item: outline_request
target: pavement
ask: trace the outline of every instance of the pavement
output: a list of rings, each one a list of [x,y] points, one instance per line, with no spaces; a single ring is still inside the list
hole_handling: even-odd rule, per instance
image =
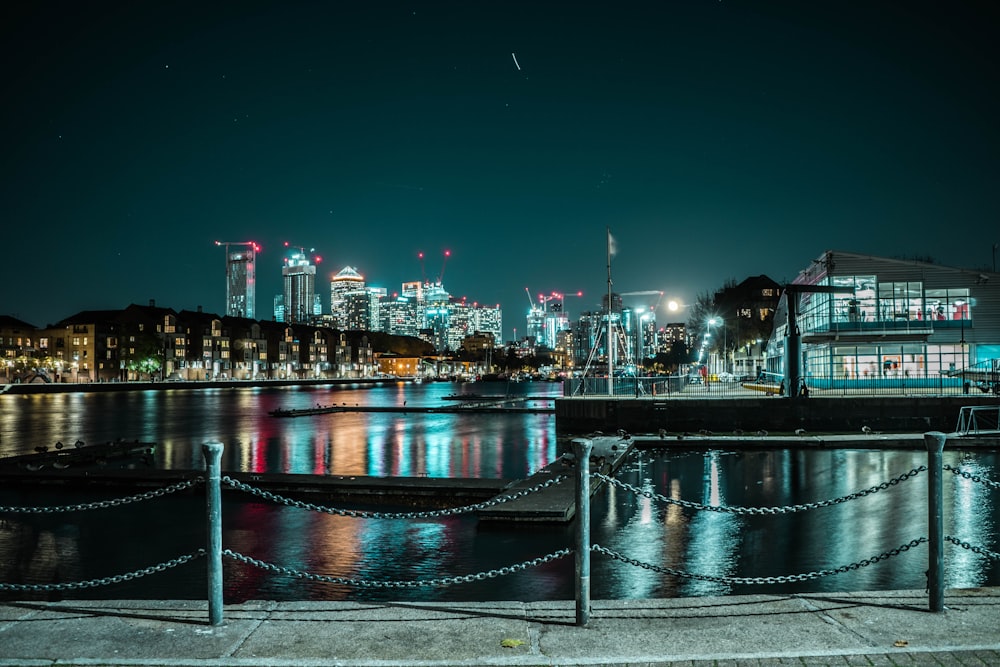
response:
[[[594,600],[588,624],[578,627],[574,601],[514,602],[383,603],[254,601],[225,606],[223,625],[211,626],[205,601],[126,601],[0,602],[0,665],[142,665],[179,667],[221,665],[286,666],[342,665],[347,666],[542,665],[751,666],[788,665],[1000,665],[1000,587],[947,590],[944,612],[930,612],[925,591],[899,591],[683,598],[648,600]]]

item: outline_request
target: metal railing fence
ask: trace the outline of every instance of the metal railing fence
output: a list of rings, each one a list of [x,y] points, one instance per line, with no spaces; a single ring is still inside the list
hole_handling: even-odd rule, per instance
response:
[[[708,375],[704,377],[695,374],[645,377],[614,377],[610,383],[607,377],[568,378],[564,383],[564,396],[570,398],[591,398],[608,397],[646,399],[684,398],[744,398],[783,395],[787,389],[780,389],[780,380],[759,381],[751,377]],[[810,376],[805,378],[809,396],[817,397],[828,396],[838,397],[857,396],[949,396],[994,394],[996,385],[969,382],[961,377],[943,375],[910,376],[901,375],[848,378],[833,378]]]
[[[535,486],[472,505],[432,511],[386,512],[347,510],[298,501],[263,490],[222,475],[220,465],[223,446],[220,442],[203,444],[207,474],[160,489],[112,500],[61,506],[0,506],[0,518],[7,514],[40,514],[85,511],[156,499],[206,484],[206,546],[166,561],[123,574],[91,580],[53,584],[22,584],[0,583],[0,591],[53,591],[76,590],[120,583],[186,564],[205,556],[208,560],[207,592],[210,624],[223,624],[223,557],[257,568],[303,580],[367,588],[401,588],[442,587],[509,575],[575,554],[575,592],[577,625],[586,625],[590,616],[591,553],[597,553],[624,564],[673,576],[723,583],[764,585],[806,581],[856,570],[894,558],[927,543],[929,608],[935,612],[944,610],[943,548],[946,542],[992,560],[1000,561],[1000,554],[943,532],[943,480],[945,471],[1000,492],[1000,483],[943,464],[942,458],[946,435],[934,431],[923,435],[928,454],[928,463],[868,488],[840,497],[816,502],[778,507],[740,507],[708,505],[677,499],[636,487],[608,475],[589,472],[593,441],[582,437],[572,442],[575,469],[575,533],[573,546],[504,567],[462,575],[414,580],[376,580],[333,576],[307,572],[271,563],[223,547],[221,497],[223,485],[268,501],[302,509],[348,517],[372,519],[423,519],[445,517],[488,508],[539,492],[569,479],[564,474]],[[650,500],[677,505],[692,511],[706,511],[748,515],[778,515],[809,511],[837,505],[887,491],[926,472],[928,477],[928,536],[917,537],[894,548],[850,563],[809,572],[767,577],[733,577],[698,574],[635,559],[590,541],[590,501],[594,480]]]

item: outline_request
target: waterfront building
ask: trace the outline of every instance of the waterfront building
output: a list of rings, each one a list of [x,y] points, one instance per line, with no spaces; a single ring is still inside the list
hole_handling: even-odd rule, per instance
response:
[[[292,326],[284,323],[272,321],[259,321],[261,332],[266,341],[267,351],[267,357],[266,376],[271,379],[287,379],[299,377],[298,371],[300,366],[299,349],[299,343]]]
[[[178,313],[178,319],[182,324],[187,343],[186,366],[187,371],[185,379],[198,380],[227,379],[230,366],[231,354],[230,338],[223,332],[222,320],[217,314],[204,312],[200,305],[196,311],[184,310]]]
[[[6,383],[11,383],[16,378],[23,377],[35,366],[28,361],[36,355],[38,341],[36,327],[28,323],[11,316],[0,315],[0,362]]]
[[[789,302],[795,306],[796,323],[801,336],[801,374],[810,388],[843,387],[860,381],[887,380],[910,387],[936,387],[964,384],[963,369],[996,369],[1000,355],[1000,274],[984,270],[948,267],[922,261],[893,259],[839,251],[826,251],[800,272],[778,303],[773,332],[767,344],[767,370],[784,374],[789,341],[788,314]],[[836,293],[809,291],[810,285],[838,289]]]
[[[179,323],[178,314],[173,309],[156,306],[155,301],[151,299],[147,307],[131,303],[118,317],[120,328],[119,355],[121,372],[120,379],[148,379],[152,377],[165,379],[185,368],[187,353],[187,337]],[[112,353],[110,349],[107,353],[109,363]]]
[[[74,382],[110,381],[120,378],[119,338],[121,326],[118,320],[122,310],[103,310],[99,311],[82,311],[60,321],[39,332],[39,350],[43,356],[51,358],[52,380]]]
[[[226,316],[221,319],[223,335],[229,339],[231,346],[230,362],[226,372],[230,378],[244,380],[262,379],[267,377],[268,342],[260,323],[252,319]]]
[[[286,259],[282,269],[283,283],[283,297],[284,315],[283,320],[287,323],[306,323],[311,321],[316,312],[315,283],[316,267],[303,252],[296,252]]]
[[[394,377],[416,377],[419,373],[422,361],[421,356],[403,355],[389,352],[374,354],[379,373]]]

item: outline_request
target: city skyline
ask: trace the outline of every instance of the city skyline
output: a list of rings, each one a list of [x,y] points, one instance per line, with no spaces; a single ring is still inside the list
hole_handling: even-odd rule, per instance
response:
[[[683,304],[752,274],[790,282],[800,268],[829,249],[903,258],[929,258],[948,266],[989,268],[995,256],[1000,203],[992,193],[999,163],[996,14],[979,3],[880,5],[720,1],[656,4],[538,3],[401,5],[278,3],[64,6],[33,3],[4,8],[2,55],[6,104],[0,110],[7,139],[0,167],[0,197],[8,252],[0,267],[4,291],[0,311],[40,327],[76,311],[148,302],[225,312],[224,254],[214,240],[254,241],[263,246],[256,266],[258,317],[269,315],[271,297],[279,292],[282,243],[314,247],[324,258],[316,279],[322,286],[345,265],[393,293],[405,281],[436,278],[450,249],[444,279],[456,296],[504,308],[504,338],[521,337],[530,295],[584,292],[566,304],[573,314],[599,309],[606,286],[606,229],[614,235],[613,288],[618,293],[659,291]]]

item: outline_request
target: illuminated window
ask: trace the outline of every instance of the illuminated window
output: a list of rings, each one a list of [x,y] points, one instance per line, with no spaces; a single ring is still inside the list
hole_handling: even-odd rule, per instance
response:
[[[926,317],[931,320],[940,321],[972,320],[969,295],[969,289],[928,289],[926,293]]]

